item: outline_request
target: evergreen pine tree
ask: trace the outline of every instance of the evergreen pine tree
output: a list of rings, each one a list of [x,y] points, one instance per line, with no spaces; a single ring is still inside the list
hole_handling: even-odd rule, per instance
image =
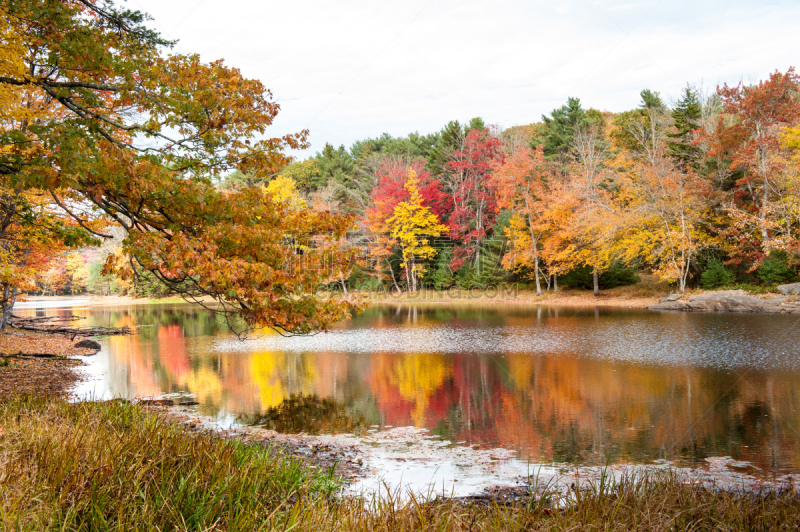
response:
[[[666,106],[661,98],[660,93],[656,91],[652,91],[649,89],[645,89],[640,92],[642,102],[640,105],[640,109],[649,110],[665,110]]]
[[[434,146],[428,151],[428,168],[435,176],[444,173],[446,163],[450,160],[451,153],[462,148],[463,141],[466,135],[464,128],[457,120],[448,123],[441,131]]]
[[[535,148],[543,143],[545,156],[549,159],[565,159],[571,148],[577,130],[582,127],[590,126],[602,120],[602,114],[593,110],[588,111],[583,109],[579,98],[570,97],[565,105],[552,111],[550,117],[543,115],[544,131],[542,135],[534,137],[531,141],[531,147]]]
[[[315,188],[324,188],[328,183],[332,181],[339,184],[346,185],[352,178],[355,174],[355,160],[346,149],[341,145],[337,150],[327,142],[321,154],[317,154],[316,159],[318,171],[318,182],[314,184]]]
[[[701,127],[699,121],[702,115],[702,104],[696,90],[687,85],[681,98],[672,112],[676,132],[666,134],[670,138],[668,146],[672,157],[681,169],[685,171],[696,166],[700,156],[700,149],[692,145],[694,138],[693,132]]]

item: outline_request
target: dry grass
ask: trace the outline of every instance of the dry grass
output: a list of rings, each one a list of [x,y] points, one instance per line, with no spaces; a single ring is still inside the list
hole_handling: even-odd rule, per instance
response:
[[[120,402],[68,404],[62,401],[20,399],[0,404],[0,519],[4,530],[236,530],[386,531],[437,530],[447,531],[544,530],[797,530],[800,498],[792,491],[745,495],[714,491],[684,483],[672,473],[654,474],[609,485],[605,482],[572,495],[572,504],[562,507],[547,493],[517,501],[482,504],[456,500],[425,501],[413,498],[341,499],[332,496],[337,484],[330,473],[313,473],[281,455],[276,450],[204,434],[191,433],[138,406]]]

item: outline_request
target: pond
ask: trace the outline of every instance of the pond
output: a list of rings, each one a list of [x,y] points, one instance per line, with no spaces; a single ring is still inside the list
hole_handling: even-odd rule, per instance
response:
[[[41,309],[35,312],[82,315],[90,325],[139,326],[137,336],[104,338],[102,352],[92,359],[88,370],[95,378],[81,385],[79,392],[97,397],[140,397],[176,393],[195,398],[198,412],[216,419],[220,425],[259,424],[285,432],[336,433],[412,426],[426,429],[443,440],[478,448],[504,448],[515,452],[518,459],[534,462],[585,465],[668,462],[691,467],[708,458],[728,456],[772,473],[800,472],[800,316],[670,313],[600,308],[397,306],[373,307],[322,335],[288,338],[268,332],[242,342],[229,332],[223,321],[204,310],[186,305],[144,305],[120,307],[77,307],[70,309]]]

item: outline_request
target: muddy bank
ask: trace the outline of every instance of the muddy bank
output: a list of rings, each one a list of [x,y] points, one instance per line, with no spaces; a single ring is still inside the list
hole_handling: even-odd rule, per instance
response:
[[[84,362],[69,357],[91,355],[95,353],[94,349],[76,348],[72,340],[58,335],[7,331],[0,335],[0,399],[14,395],[43,395],[49,397],[67,397],[76,383],[80,380],[81,376],[76,370]]]

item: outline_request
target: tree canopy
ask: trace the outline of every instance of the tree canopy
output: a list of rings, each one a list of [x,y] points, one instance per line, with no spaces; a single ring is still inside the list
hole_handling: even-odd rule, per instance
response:
[[[69,218],[95,239],[109,236],[91,225],[97,218],[111,220],[127,229],[124,248],[129,258],[129,272],[149,271],[162,282],[190,298],[211,298],[221,305],[216,310],[239,313],[252,326],[270,326],[294,332],[317,330],[346,315],[355,303],[314,298],[313,288],[326,279],[326,266],[349,265],[348,254],[335,243],[353,223],[348,216],[293,209],[256,189],[221,192],[212,178],[235,170],[258,179],[277,173],[292,160],[283,151],[307,147],[306,131],[271,138],[267,133],[280,108],[260,81],[244,78],[239,71],[220,60],[204,64],[197,55],[170,54],[171,43],[144,25],[146,15],[118,7],[109,1],[71,0],[51,1],[3,0],[0,5],[4,46],[0,58],[0,94],[5,112],[0,137],[0,171],[5,191],[45,191]],[[296,252],[298,241],[306,242],[301,265]],[[122,271],[125,265],[111,261],[106,269]]]

